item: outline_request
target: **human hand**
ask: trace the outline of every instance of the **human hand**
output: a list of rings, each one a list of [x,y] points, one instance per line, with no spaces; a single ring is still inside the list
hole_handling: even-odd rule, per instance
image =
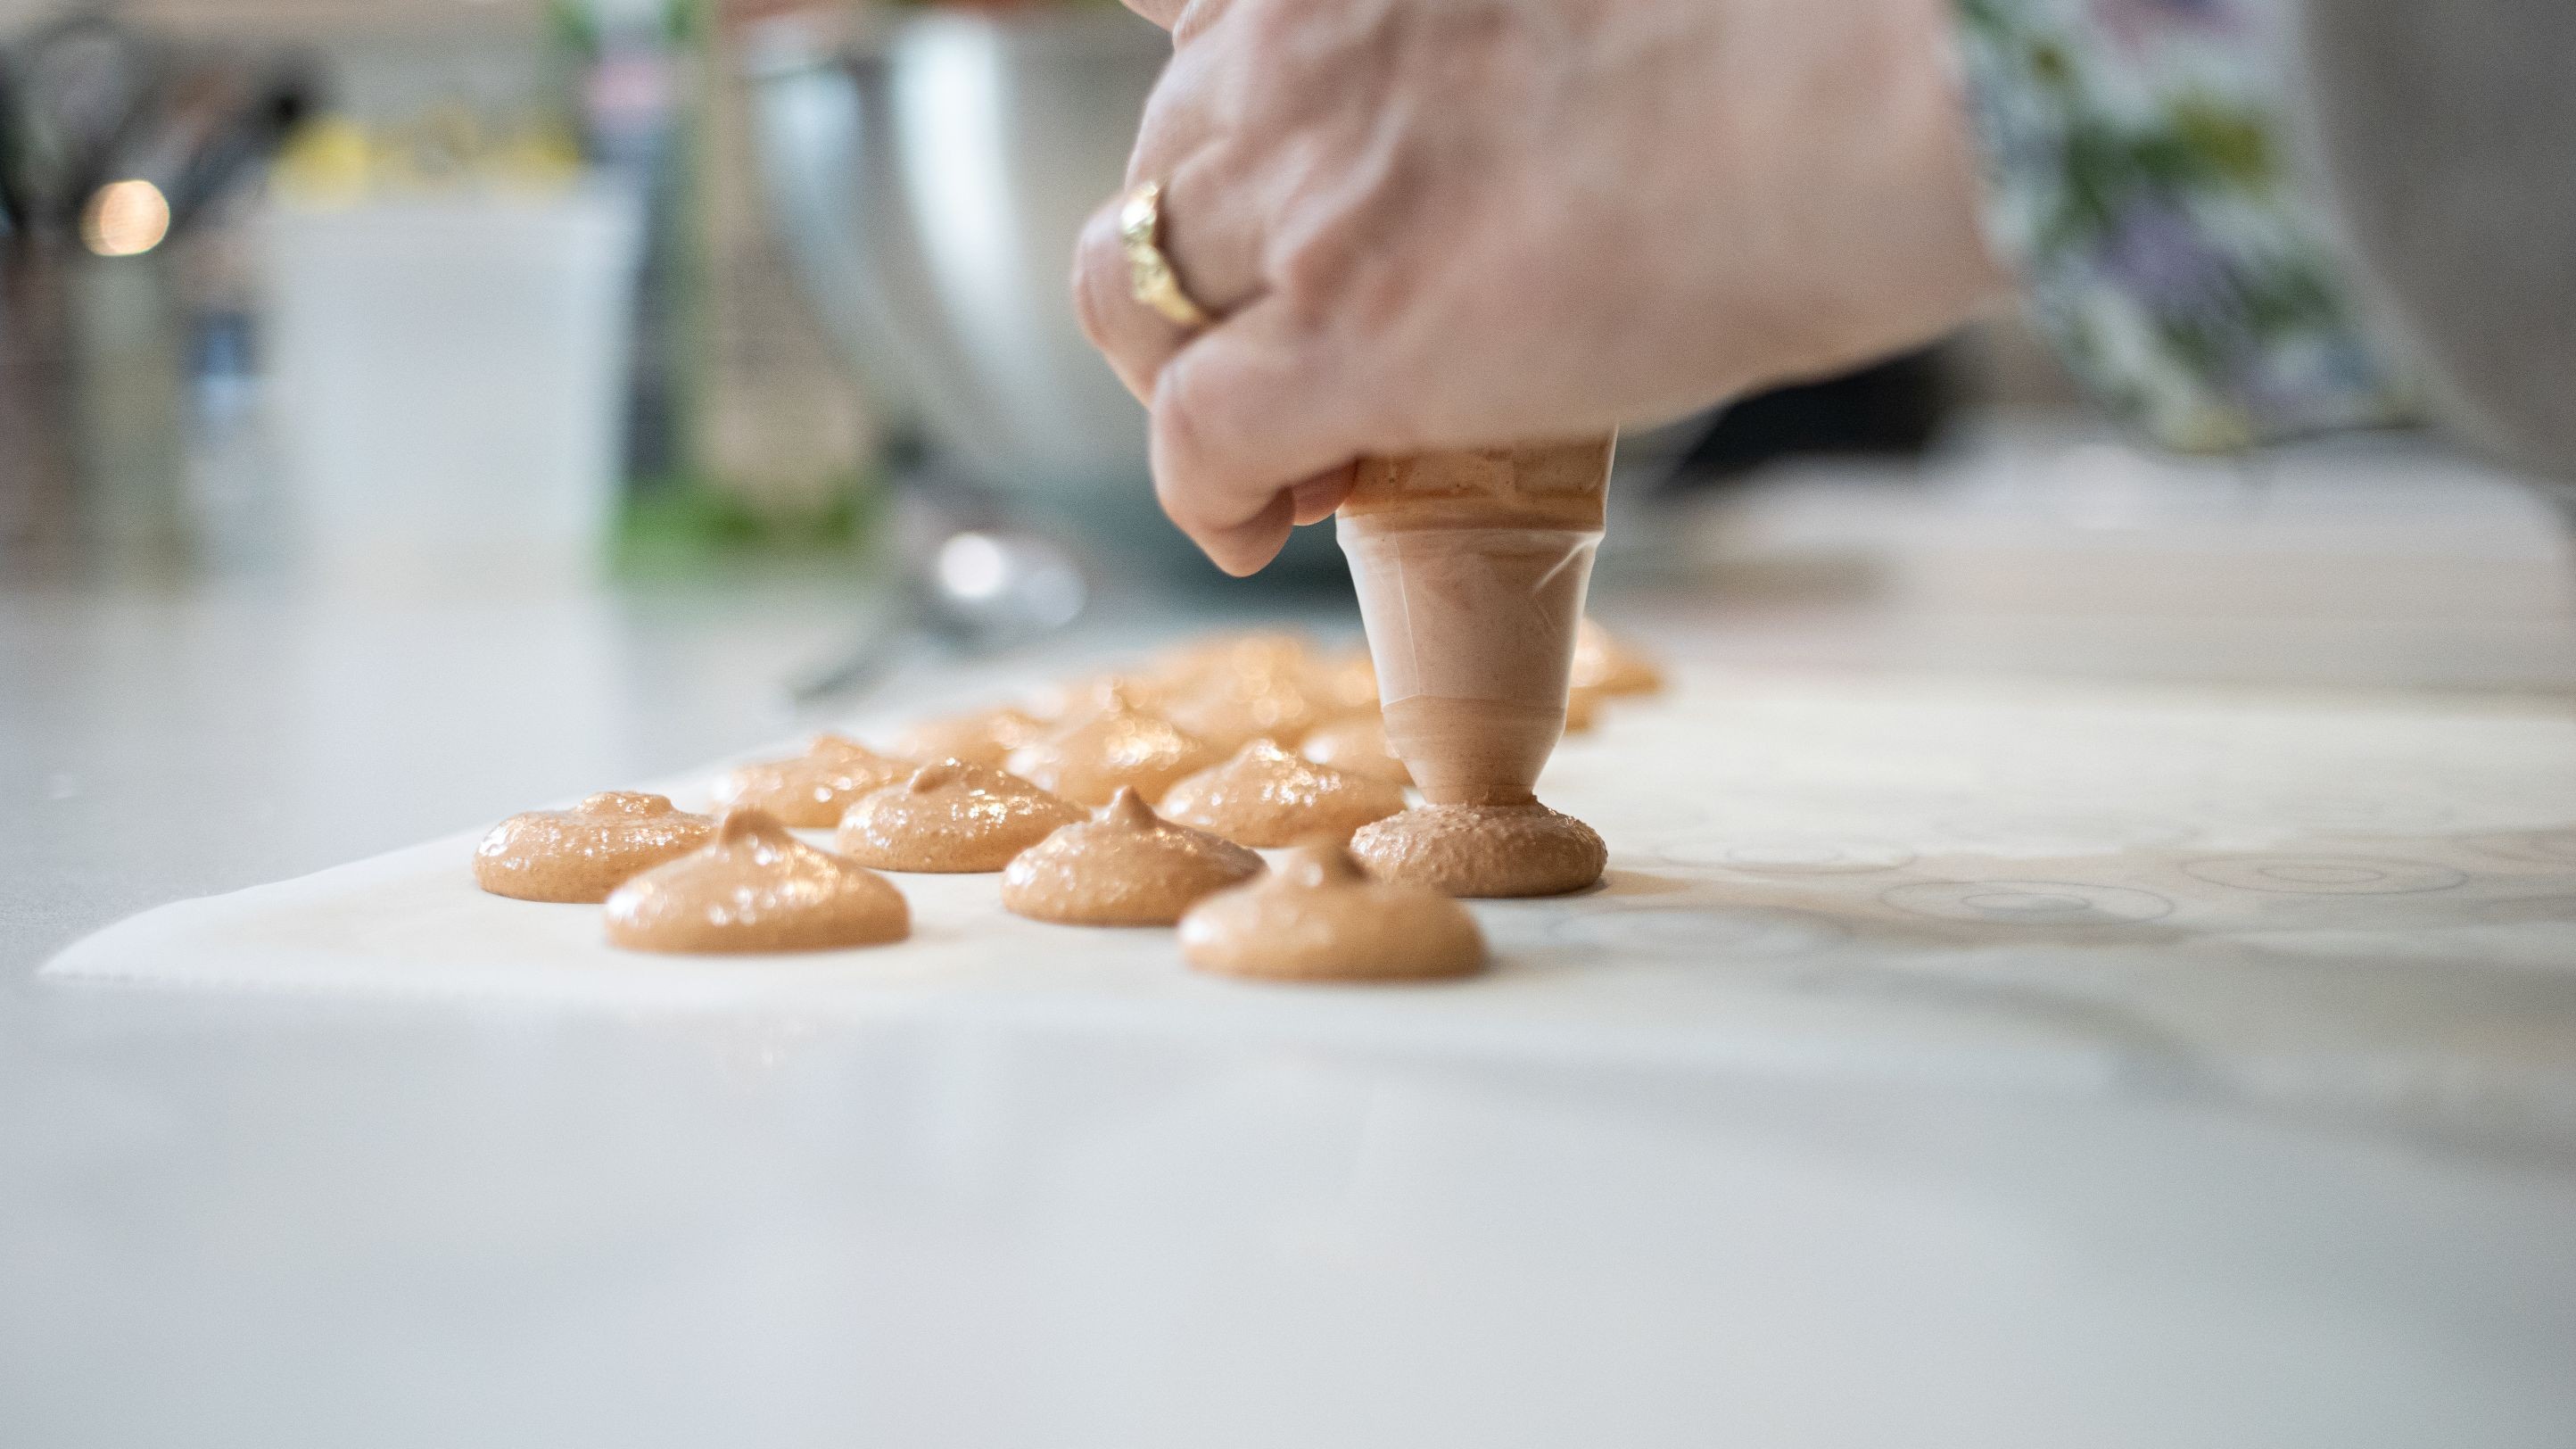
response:
[[[1163,183],[1161,244],[1191,295],[1221,320],[1192,335],[1132,300],[1113,200],[1084,229],[1073,282],[1086,331],[1149,409],[1156,490],[1166,512],[1230,573],[1249,574],[1273,557],[1293,525],[1323,518],[1340,502],[1356,457],[1588,435],[1695,408],[1754,387],[1830,372],[1927,340],[1963,321],[2004,286],[1976,228],[1974,167],[1952,78],[1944,0],[1128,0],[1175,35],[1175,56],[1148,103],[1128,179]]]

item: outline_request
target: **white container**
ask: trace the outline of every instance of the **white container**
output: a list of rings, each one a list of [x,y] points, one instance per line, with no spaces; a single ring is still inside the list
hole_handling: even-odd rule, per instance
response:
[[[617,500],[619,415],[629,368],[629,321],[641,231],[637,199],[621,188],[598,184],[548,194],[466,193],[383,199],[329,210],[281,200],[264,223],[261,250],[276,435],[304,560],[324,587],[366,592],[579,586],[597,575]]]

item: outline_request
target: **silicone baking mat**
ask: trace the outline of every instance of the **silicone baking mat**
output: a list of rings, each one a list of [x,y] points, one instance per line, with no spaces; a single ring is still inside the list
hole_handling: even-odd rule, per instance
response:
[[[620,953],[603,944],[597,909],[505,901],[473,887],[468,834],[274,885],[155,909],[76,945],[47,967],[51,979],[551,1003],[626,1012],[724,1012],[1232,1035],[1415,1052],[1535,1054],[1588,1061],[2096,1083],[2154,1080],[2247,1092],[2433,1094],[2505,1089],[2568,1111],[2576,1100],[2576,720],[2541,703],[2257,698],[2212,692],[1683,673],[1666,695],[1613,705],[1599,729],[1566,742],[1542,786],[1547,799],[1599,825],[1613,849],[1606,885],[1567,899],[1476,904],[1498,962],[1481,980],[1413,989],[1257,986],[1200,977],[1181,965],[1169,931],[1065,929],[1002,913],[993,876],[896,877],[915,907],[916,938],[898,947],[793,957],[673,958]],[[713,769],[655,787],[702,807]]]

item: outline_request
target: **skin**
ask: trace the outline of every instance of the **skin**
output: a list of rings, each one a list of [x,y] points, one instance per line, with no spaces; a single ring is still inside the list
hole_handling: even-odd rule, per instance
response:
[[[1085,329],[1152,414],[1152,465],[1162,507],[1225,570],[1248,575],[1275,555],[1293,525],[1325,518],[1345,494],[1356,457],[1582,436],[1685,412],[1756,388],[1844,369],[1937,337],[2001,295],[2006,280],[1979,237],[1971,147],[1950,67],[1946,0],[1128,0],[1131,8],[1174,31],[1175,55],[1147,106],[1128,180],[1163,182],[1161,243],[1189,293],[1220,320],[1193,335],[1132,300],[1113,199],[1084,228],[1073,283]]]

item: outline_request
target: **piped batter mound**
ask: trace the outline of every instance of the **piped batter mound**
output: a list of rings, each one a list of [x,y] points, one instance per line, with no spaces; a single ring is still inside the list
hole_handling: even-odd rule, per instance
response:
[[[1221,753],[1162,717],[1138,706],[1128,686],[1112,685],[1104,689],[1096,709],[1034,743],[1013,751],[1006,761],[1008,770],[1078,804],[1095,808],[1109,803],[1119,788],[1132,788],[1149,799],[1158,797],[1174,782],[1219,760]]]
[[[1351,841],[1351,850],[1377,877],[1465,897],[1504,898],[1560,895],[1598,882],[1606,865],[1606,846],[1589,825],[1537,803],[1498,805],[1427,804],[1362,828]]]
[[[1331,713],[1315,695],[1321,676],[1312,650],[1303,638],[1291,633],[1255,633],[1222,637],[1167,654],[1152,677],[1161,697],[1156,711],[1222,752],[1232,752],[1255,738],[1271,738],[1290,745]]]
[[[605,912],[609,942],[633,950],[684,953],[743,953],[818,950],[874,945],[903,940],[909,933],[909,910],[898,888],[864,866],[798,840],[777,818],[747,807],[728,812],[705,847],[629,880],[609,895]]]
[[[1379,706],[1379,689],[1373,661],[1364,648],[1323,666],[1319,671],[1317,690],[1329,710],[1336,715],[1355,713],[1375,713]]]
[[[1176,725],[1221,751],[1235,750],[1258,738],[1293,745],[1323,719],[1325,713],[1309,698],[1302,684],[1286,674],[1217,672],[1202,678],[1196,685],[1175,694],[1162,712]]]
[[[846,737],[829,733],[816,736],[803,755],[740,766],[722,779],[716,787],[717,801],[724,806],[758,809],[793,827],[828,828],[836,824],[849,804],[864,794],[903,779],[914,767],[913,762],[878,753]]]
[[[1112,926],[1170,925],[1199,899],[1249,880],[1263,869],[1260,856],[1219,836],[1161,819],[1130,789],[1124,788],[1091,819],[1062,827],[1008,863],[1000,894],[1005,908],[1024,917],[1066,924]]]
[[[570,810],[526,812],[509,818],[490,831],[478,845],[474,862],[476,883],[490,893],[530,901],[594,904],[604,901],[617,886],[649,869],[698,849],[713,835],[717,823],[708,816],[679,811],[667,797],[649,793],[609,792],[591,795]]]
[[[1183,693],[1217,677],[1264,677],[1303,678],[1313,667],[1313,653],[1307,641],[1296,633],[1281,631],[1228,634],[1201,640],[1172,649],[1159,657],[1150,677],[1160,688]]]
[[[1223,975],[1275,981],[1399,982],[1452,978],[1476,973],[1486,959],[1483,938],[1472,917],[1455,900],[1425,887],[1372,880],[1339,845],[1318,843],[1301,848],[1266,875],[1203,900],[1181,919],[1179,937],[1184,958],[1197,969]]]
[[[1412,783],[1408,768],[1392,752],[1382,719],[1373,708],[1365,713],[1353,714],[1318,727],[1304,738],[1299,753],[1318,764],[1400,785]]]
[[[1001,768],[1010,752],[1043,736],[1047,727],[1035,717],[1015,708],[1006,707],[926,722],[905,730],[893,742],[894,753],[924,764],[953,759],[988,768]]]
[[[969,873],[1001,870],[1011,859],[1058,829],[1084,819],[1082,809],[1023,778],[1001,771],[952,760],[920,768],[902,783],[874,791],[853,804],[843,818],[835,839],[841,851],[860,863],[880,869],[921,873]]]
[[[1587,617],[1579,625],[1569,681],[1576,690],[1590,690],[1607,697],[1652,694],[1665,688],[1664,674],[1654,662]]]
[[[1588,732],[1597,722],[1604,695],[1599,689],[1577,686],[1569,690],[1563,733],[1576,734]]]
[[[1166,692],[1162,685],[1135,674],[1115,673],[1082,677],[1041,687],[1025,698],[1026,712],[1046,725],[1061,728],[1077,722],[1105,707],[1112,694],[1124,698],[1131,707],[1151,711],[1157,710]]]
[[[1213,832],[1244,846],[1277,847],[1324,835],[1343,841],[1362,826],[1404,809],[1403,790],[1387,781],[1319,765],[1264,739],[1253,741],[1227,761],[1178,781],[1165,796],[1160,807],[1166,818]]]

